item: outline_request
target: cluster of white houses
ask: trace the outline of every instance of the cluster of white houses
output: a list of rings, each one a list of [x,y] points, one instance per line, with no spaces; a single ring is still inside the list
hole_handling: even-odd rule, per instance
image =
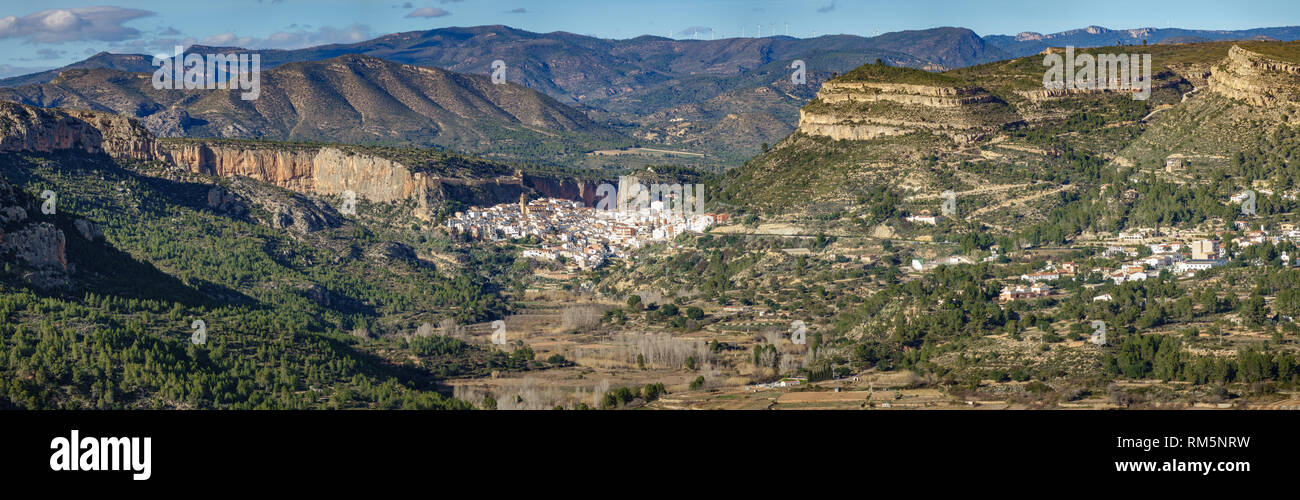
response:
[[[1049,296],[1055,293],[1053,287],[1046,283],[1034,283],[1030,285],[1017,284],[1005,286],[1002,290],[999,296],[999,302],[1004,303],[1020,300]]]
[[[555,261],[562,258],[582,269],[598,268],[609,257],[625,257],[625,251],[656,241],[668,241],[685,232],[704,232],[716,222],[728,220],[726,214],[687,214],[682,211],[665,210],[662,202],[656,201],[639,210],[599,210],[584,206],[582,202],[547,198],[530,201],[522,194],[520,202],[458,212],[444,224],[453,235],[466,235],[471,239],[489,241],[513,240],[533,236],[543,241],[540,247],[522,251],[524,257]]]
[[[1107,276],[1117,284],[1129,281],[1141,281],[1167,270],[1176,274],[1190,274],[1226,264],[1225,251],[1216,240],[1196,240],[1189,245],[1180,242],[1151,244],[1147,245],[1152,255],[1131,260],[1120,265],[1118,269],[1111,271]],[[1114,254],[1109,248],[1108,253]],[[1129,256],[1134,255],[1124,252]]]
[[[1158,276],[1163,270],[1178,275],[1194,275],[1198,272],[1225,265],[1229,257],[1225,248],[1217,240],[1203,239],[1193,241],[1189,244],[1180,242],[1146,244],[1151,254],[1142,258],[1137,250],[1120,246],[1110,246],[1101,255],[1107,257],[1118,257],[1126,260],[1118,268],[1109,270],[1098,268],[1091,272],[1103,272],[1109,280],[1117,284],[1133,281],[1141,281]],[[1080,271],[1072,261],[1057,265],[1049,261],[1043,271],[1020,275],[1020,283],[1005,286],[1000,294],[999,301],[1004,302],[1048,296],[1055,292],[1049,283],[1063,279],[1073,279]],[[1288,224],[1280,232],[1251,231],[1233,241],[1239,248],[1268,243],[1276,244],[1285,241],[1300,242],[1300,231]],[[1284,266],[1300,266],[1300,259],[1296,259],[1284,252],[1280,257]],[[1097,297],[1101,300],[1109,300],[1109,295]]]
[[[1109,247],[1103,252],[1103,256],[1116,256],[1133,258],[1113,270],[1096,269],[1092,272],[1105,272],[1107,277],[1116,284],[1132,281],[1143,281],[1166,270],[1178,274],[1188,274],[1225,264],[1224,251],[1215,240],[1197,240],[1188,245],[1181,243],[1161,243],[1148,245],[1152,255],[1138,258],[1139,252],[1122,247]],[[1081,270],[1072,262],[1056,264],[1049,261],[1043,271],[1020,275],[1020,281],[1027,284],[1008,285],[1002,290],[999,299],[1002,303],[1051,295],[1055,292],[1048,283],[1063,279],[1073,279]]]

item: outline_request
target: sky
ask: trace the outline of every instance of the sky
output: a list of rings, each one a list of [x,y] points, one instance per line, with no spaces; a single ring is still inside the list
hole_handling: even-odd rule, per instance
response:
[[[1013,34],[1025,31],[1050,33],[1096,25],[1109,28],[1174,27],[1197,29],[1232,29],[1300,25],[1300,2],[1293,0],[1092,0],[1084,2],[1053,2],[1045,0],[964,1],[958,0],[423,0],[142,0],[136,1],[0,0],[0,78],[63,66],[100,52],[152,54],[168,53],[175,44],[200,44],[257,48],[297,48],[330,43],[354,43],[391,33],[448,27],[500,24],[536,32],[564,31],[608,38],[630,38],[645,34],[683,38],[719,38],[778,34],[805,37],[833,34],[873,35],[894,31],[950,26],[968,27],[980,35]]]

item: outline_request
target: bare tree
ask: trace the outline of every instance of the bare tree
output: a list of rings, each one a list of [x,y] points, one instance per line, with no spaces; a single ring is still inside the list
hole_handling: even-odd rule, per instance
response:
[[[460,329],[455,320],[451,318],[445,318],[438,324],[443,336],[455,338],[460,338]]]
[[[598,326],[602,316],[607,308],[604,306],[596,304],[588,304],[586,305],[578,305],[566,307],[561,313],[562,319],[561,331],[571,332],[584,330]]]

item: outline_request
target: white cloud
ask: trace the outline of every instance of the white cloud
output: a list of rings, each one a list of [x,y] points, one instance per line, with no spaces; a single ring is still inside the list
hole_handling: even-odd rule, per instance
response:
[[[425,7],[414,10],[404,17],[409,18],[432,18],[450,15],[452,13],[440,8]]]
[[[202,38],[198,43],[211,46],[230,46],[260,49],[294,49],[322,45],[341,43],[354,43],[374,38],[374,34],[367,25],[354,24],[343,28],[326,26],[310,31],[306,30],[284,31],[274,33],[264,38],[238,35],[232,32],[221,33]]]
[[[249,44],[255,40],[251,37],[244,37],[242,39],[232,32],[225,32],[206,37],[201,40],[201,43],[206,45],[221,46],[239,45],[240,43]]]
[[[94,7],[63,9],[48,9],[21,17],[11,16],[0,18],[0,39],[17,38],[36,43],[57,43],[73,41],[105,41],[114,42],[140,38],[140,31],[122,24],[137,19],[154,15],[152,11],[106,6]]]
[[[160,38],[140,39],[117,44],[106,50],[113,53],[152,54],[162,54],[166,56],[172,54],[175,46],[188,47],[199,43],[198,39],[191,37],[164,37]],[[100,49],[88,49],[90,54],[98,53]]]
[[[354,43],[372,39],[378,36],[366,25],[355,24],[345,27],[334,27],[328,26],[312,29],[304,25],[300,25],[302,29],[292,29],[273,33],[265,37],[245,36],[232,32],[218,33],[201,38],[175,36],[138,39],[116,44],[109,51],[117,53],[157,54],[171,54],[176,46],[188,47],[195,45],[257,49],[296,49],[314,46],[342,43]]]

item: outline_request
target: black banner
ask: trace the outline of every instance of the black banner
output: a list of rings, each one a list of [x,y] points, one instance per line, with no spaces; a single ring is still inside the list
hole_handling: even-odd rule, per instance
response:
[[[305,488],[328,488],[336,481],[380,481],[388,485],[425,483],[430,475],[510,488],[561,477],[619,482],[635,478],[701,474],[711,477],[814,473],[840,475],[851,470],[869,470],[874,479],[936,473],[944,478],[976,481],[1015,476],[1017,484],[1087,479],[1154,484],[1224,484],[1289,478],[1295,468],[1293,456],[1300,443],[1291,412],[1189,411],[1090,412],[1054,411],[684,412],[535,412],[477,411],[473,412],[7,412],[3,414],[4,468],[11,484],[114,485],[125,491],[156,490],[197,483],[233,488],[245,482],[302,483]],[[147,460],[119,460],[119,470],[83,470],[87,467],[113,468],[109,454],[122,452],[128,440],[97,446],[112,438],[149,438]],[[81,450],[67,449],[75,430]],[[78,471],[66,466],[76,450]],[[98,447],[100,464],[85,455]],[[214,485],[212,477],[229,478]]]

